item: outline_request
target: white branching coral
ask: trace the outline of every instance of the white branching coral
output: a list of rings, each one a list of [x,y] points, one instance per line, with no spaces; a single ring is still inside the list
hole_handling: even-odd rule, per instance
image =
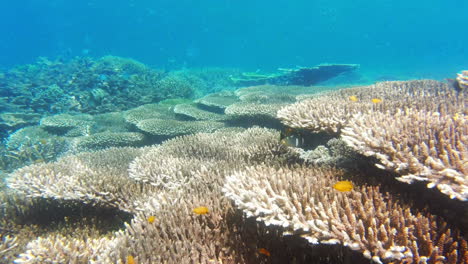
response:
[[[449,102],[453,105],[448,105],[447,107],[454,105],[463,105],[463,99],[458,97],[456,91],[452,89],[447,85],[436,81],[426,80],[421,81],[399,82],[384,82],[369,86],[345,89],[319,94],[310,99],[301,101],[295,104],[285,107],[278,112],[277,116],[286,125],[290,127],[306,129],[312,132],[317,132],[338,133],[343,128],[348,125],[354,114],[362,113],[383,112],[387,111],[394,112],[401,108],[408,107],[415,109],[421,109],[437,111],[440,106],[440,102]]]
[[[468,200],[468,137],[467,100],[465,91],[457,91],[446,84],[434,81],[412,81],[410,82],[392,82],[378,83],[372,86],[346,89],[321,95],[287,107],[278,112],[278,117],[288,126],[305,129],[314,132],[337,133],[352,148],[363,155],[377,158],[381,162],[377,166],[400,174],[399,180],[408,183],[415,181],[428,181],[428,187],[436,187],[443,193],[450,197],[464,201]]]
[[[445,194],[463,201],[468,200],[468,118],[462,114],[456,116],[442,115],[438,112],[416,111],[412,109],[406,109],[405,111],[399,110],[394,114],[376,112],[371,114],[356,114],[348,126],[342,132],[342,139],[357,151],[367,156],[375,156],[381,163],[379,167],[397,172],[401,175],[398,180],[409,183],[413,181],[428,181],[428,187],[436,187]]]
[[[55,162],[35,164],[17,170],[10,175],[7,179],[7,185],[18,193],[29,197],[42,198],[49,198],[63,200],[71,200],[84,203],[98,204],[102,206],[114,207],[124,211],[131,211],[133,206],[135,195],[128,195],[134,192],[143,195],[142,191],[140,186],[128,178],[126,171],[130,162],[145,149],[127,148],[115,148],[102,151],[84,153],[73,156],[64,157]]]
[[[405,263],[427,263],[422,259],[432,261],[443,259],[445,254],[453,254],[454,247],[456,256],[454,264],[468,257],[465,240],[454,242],[450,232],[438,223],[435,218],[411,213],[410,209],[402,207],[388,194],[381,194],[378,187],[359,186],[348,192],[341,192],[333,188],[333,184],[339,181],[342,173],[338,170],[329,168],[300,167],[288,168],[274,168],[263,166],[250,167],[243,171],[237,171],[228,177],[223,192],[241,209],[249,216],[255,217],[266,224],[283,227],[286,233],[299,235],[305,238],[312,244],[320,243],[329,244],[339,243],[359,252],[378,263],[389,262],[396,260]]]
[[[211,134],[200,134],[175,138],[157,146],[140,149],[126,148],[111,148],[106,150],[66,157],[54,163],[36,165],[23,168],[10,175],[8,182],[10,188],[29,196],[41,198],[53,198],[57,200],[73,200],[77,202],[113,207],[131,213],[135,218],[122,230],[109,237],[72,237],[54,236],[42,237],[29,243],[26,251],[16,260],[21,263],[124,263],[130,257],[139,263],[247,263],[245,256],[246,252],[250,252],[250,259],[255,259],[255,252],[243,243],[237,226],[241,223],[242,216],[232,207],[232,203],[220,193],[226,175],[245,166],[261,163],[282,164],[281,153],[287,154],[287,150],[278,143],[278,131],[258,128],[251,128],[240,133],[230,132],[219,132]],[[200,206],[208,208],[209,213],[200,215],[194,213],[193,209]]]

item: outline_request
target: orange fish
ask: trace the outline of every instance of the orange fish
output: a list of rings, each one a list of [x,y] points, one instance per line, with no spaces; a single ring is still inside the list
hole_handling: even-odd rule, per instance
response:
[[[258,251],[259,253],[269,257],[271,256],[271,254],[267,249],[263,248],[259,248]]]
[[[129,255],[127,257],[127,262],[125,263],[130,264],[136,264],[136,263],[133,256]]]
[[[370,100],[373,102],[371,103],[375,103],[375,104],[383,102],[381,101],[383,100],[378,98],[374,98]]]
[[[154,222],[156,219],[156,217],[154,216],[149,216],[147,219],[147,220],[150,224],[154,223]]]
[[[200,207],[194,208],[193,211],[195,214],[202,215],[209,213],[209,209],[207,207],[201,206]]]
[[[340,181],[333,185],[333,188],[341,192],[347,192],[352,190],[354,186],[353,186],[352,182],[348,181]]]
[[[349,96],[349,100],[355,102],[359,101],[358,100],[358,98],[357,97],[353,95],[354,96]]]

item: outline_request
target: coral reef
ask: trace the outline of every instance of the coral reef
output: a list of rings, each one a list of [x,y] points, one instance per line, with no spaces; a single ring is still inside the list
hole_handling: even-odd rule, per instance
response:
[[[72,148],[78,152],[95,150],[113,147],[138,146],[142,145],[145,141],[145,137],[143,134],[136,132],[102,132],[100,133],[96,133],[92,135],[87,136],[79,137],[74,140],[72,144]]]
[[[420,263],[429,259],[449,260],[453,263],[461,263],[468,258],[467,242],[457,234],[453,234],[434,218],[412,213],[397,203],[391,196],[380,193],[378,187],[366,186],[355,187],[347,194],[334,189],[332,185],[343,177],[341,171],[330,168],[308,168],[304,167],[290,168],[284,167],[279,169],[263,166],[257,166],[235,173],[227,178],[224,192],[249,216],[253,216],[269,225],[283,226],[286,233],[300,235],[313,244],[321,243],[330,244],[340,243],[354,250],[362,252],[364,256],[378,263],[394,261],[401,261],[405,263]]]
[[[162,136],[171,137],[202,132],[212,132],[224,126],[224,124],[219,122],[211,121],[181,121],[175,120],[153,119],[146,119],[137,123],[136,127],[142,131],[150,135],[157,136]]]
[[[0,106],[4,112],[21,113],[29,112],[45,114],[55,114],[67,112],[96,114],[108,112],[121,111],[137,107],[143,104],[155,103],[170,98],[190,98],[219,90],[223,84],[223,89],[230,89],[232,84],[228,76],[237,72],[229,69],[210,68],[194,70],[167,72],[150,68],[139,62],[129,59],[112,56],[106,56],[98,59],[77,57],[69,61],[51,60],[42,57],[34,64],[20,66],[1,74],[0,83],[3,88],[0,92]]]
[[[466,90],[468,87],[468,71],[462,71],[461,73],[457,74],[457,76],[456,80],[460,89],[462,89]]]
[[[224,115],[219,113],[209,111],[202,109],[196,105],[192,104],[179,104],[175,106],[173,110],[175,114],[182,116],[184,118],[191,120],[206,120],[219,121],[227,119],[228,118]]]
[[[410,183],[414,181],[427,181],[429,188],[436,187],[444,194],[464,201],[468,199],[467,162],[468,124],[466,117],[467,101],[465,92],[457,92],[446,84],[428,80],[404,82],[384,82],[371,86],[346,89],[320,95],[284,108],[277,113],[285,125],[314,132],[324,132],[340,135],[345,142],[360,154],[377,158],[380,162],[376,166],[396,172],[401,175],[398,179]]]
[[[160,261],[173,263],[180,262],[184,263],[190,260],[200,263],[209,263],[214,260],[229,263],[246,263],[242,256],[248,249],[240,238],[239,224],[241,219],[227,199],[222,197],[221,190],[224,174],[247,164],[270,163],[283,163],[280,154],[288,151],[277,144],[277,132],[261,129],[249,129],[242,133],[228,132],[196,135],[177,138],[149,149],[111,149],[64,158],[54,163],[34,165],[15,171],[8,180],[9,187],[30,197],[53,198],[59,200],[70,200],[104,206],[116,207],[135,215],[134,219],[127,225],[125,230],[118,232],[111,238],[99,238],[99,242],[84,243],[80,238],[66,238],[59,236],[52,236],[35,240],[28,244],[26,252],[21,255],[17,262],[30,263],[44,261],[81,259],[97,263],[123,263],[129,255],[142,263],[154,263]],[[211,212],[206,216],[186,215],[194,208],[201,205],[209,207]],[[174,156],[174,160],[192,157],[198,157],[198,162],[181,164],[187,168],[179,173],[181,163],[170,161],[170,155]],[[146,219],[151,215],[155,216],[155,224],[151,223]],[[218,166],[205,167],[210,161]],[[251,258],[255,259],[255,249],[253,249]],[[175,246],[160,247],[165,243]],[[167,161],[165,168],[158,166]],[[52,250],[45,251],[50,246],[56,247]],[[127,176],[127,168],[130,163],[130,172]],[[178,183],[177,188],[171,183]]]
[[[342,138],[350,146],[359,152],[367,156],[376,156],[379,160],[379,167],[396,172],[401,175],[397,179],[404,182],[423,181],[428,182],[428,187],[436,187],[443,193],[451,197],[464,201],[468,200],[468,135],[468,119],[463,116],[454,120],[453,116],[436,112],[407,110],[400,110],[393,114],[375,112],[371,114],[357,114],[350,120],[350,124],[342,130]],[[386,123],[385,129],[379,126]]]
[[[196,100],[195,101],[196,103],[205,107],[206,108],[213,108],[216,110],[223,110],[230,105],[239,101],[238,97],[236,96],[234,92],[228,91],[223,91],[217,93],[209,94],[203,97]]]
[[[468,262],[465,219],[467,131],[466,93],[435,81],[422,80],[407,82],[385,82],[369,86],[330,91],[328,87],[311,87],[262,85],[215,93],[196,100],[172,99],[154,103],[151,93],[140,100],[151,103],[123,111],[92,115],[71,113],[42,117],[38,126],[25,127],[10,135],[2,147],[1,176],[5,175],[8,188],[0,193],[0,207],[3,217],[0,223],[0,252],[5,253],[4,261],[19,263],[355,263],[370,261],[376,263],[440,263],[459,264]],[[144,65],[109,57],[88,65],[104,71],[101,81],[113,81],[114,72],[122,72],[122,78],[154,84],[205,86],[203,73],[191,75],[184,71],[146,77],[137,73],[148,69]],[[95,105],[103,105],[115,91],[104,87],[90,89]],[[107,223],[82,224],[88,217],[105,219]],[[289,137],[304,144],[290,144],[281,139]],[[280,130],[252,127],[259,124]],[[457,199],[451,200],[436,190]],[[421,180],[434,190],[425,188]],[[410,195],[410,188],[419,192]],[[8,164],[17,157],[15,165]],[[38,226],[36,219],[44,219]],[[289,127],[284,127],[276,116]]]

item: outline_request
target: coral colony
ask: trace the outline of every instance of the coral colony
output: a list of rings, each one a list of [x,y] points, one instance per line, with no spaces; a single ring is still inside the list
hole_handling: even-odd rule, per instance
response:
[[[16,68],[1,75],[0,82],[7,89],[1,94],[3,146],[0,163],[6,186],[2,186],[1,198],[0,253],[2,263],[124,263],[128,264],[173,263],[442,263],[458,264],[468,263],[468,244],[466,238],[468,227],[468,128],[467,71],[460,72],[454,81],[457,85],[430,80],[379,82],[371,85],[348,87],[303,86],[299,83],[292,83],[299,74],[313,76],[317,70],[331,78],[330,70],[354,70],[356,65],[340,65],[284,70],[279,74],[262,75],[241,73],[236,70],[204,69],[175,72],[157,71],[137,62],[116,57],[96,59],[77,58],[67,63],[42,59],[36,64]]]

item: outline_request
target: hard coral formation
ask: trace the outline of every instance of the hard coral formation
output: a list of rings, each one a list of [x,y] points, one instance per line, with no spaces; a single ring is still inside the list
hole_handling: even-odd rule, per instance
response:
[[[159,70],[152,69],[143,64],[133,60],[112,56],[108,56],[97,59],[87,58],[75,58],[69,61],[51,61],[45,58],[41,58],[34,64],[21,66],[4,73],[1,82],[3,88],[0,94],[0,107],[4,107],[3,111],[16,112],[32,112],[50,114],[69,112],[89,113],[94,114],[115,111],[121,111],[144,104],[155,103],[168,98],[191,98],[196,94],[198,89],[203,90],[202,94],[208,92],[206,87],[213,81],[208,78],[199,78],[196,71],[192,73],[187,71],[166,73]],[[219,76],[215,78],[229,80],[228,76]]]
[[[351,120],[349,125],[342,130],[342,138],[350,146],[359,152],[367,156],[374,156],[379,160],[381,168],[394,171],[401,175],[397,179],[404,182],[423,181],[428,182],[428,187],[436,187],[443,193],[451,197],[464,201],[468,200],[468,118],[462,117],[454,120],[453,116],[437,112],[417,111],[409,108],[405,110],[400,110],[393,114],[377,112],[364,114],[356,114]],[[385,123],[385,127],[380,126]]]
[[[206,108],[213,108],[216,110],[223,110],[230,105],[239,101],[238,97],[236,96],[234,92],[228,91],[223,91],[217,93],[209,94],[203,97],[196,100],[194,101],[197,103],[205,107]]]
[[[89,151],[96,150],[113,147],[138,146],[142,145],[146,137],[142,134],[137,132],[102,132],[91,135],[76,138],[73,142],[73,146],[74,150],[79,152],[84,151]]]
[[[193,120],[204,120],[219,121],[224,120],[227,118],[225,115],[218,113],[202,109],[195,104],[178,104],[173,108],[174,113],[180,116],[182,116],[182,118]]]
[[[171,137],[202,132],[212,132],[220,128],[225,127],[223,123],[212,121],[181,121],[175,120],[153,119],[146,119],[137,123],[136,126],[138,129],[150,135],[157,136],[162,136]]]
[[[466,116],[467,103],[466,92],[457,92],[446,84],[434,81],[423,80],[406,82],[390,82],[378,83],[371,86],[346,89],[319,95],[314,98],[302,101],[284,108],[277,113],[284,124],[291,127],[305,129],[312,132],[325,132],[339,135],[356,151],[364,155],[377,158],[381,163],[380,167],[397,172],[401,175],[398,179],[410,183],[414,181],[428,181],[428,187],[435,187],[448,196],[462,200],[468,200],[467,161],[468,157],[466,148],[468,127]]]
[[[242,133],[223,133],[201,134],[177,138],[149,149],[111,149],[67,157],[54,163],[27,167],[19,170],[12,174],[8,181],[10,188],[29,196],[53,198],[59,200],[71,200],[105,206],[116,207],[132,213],[135,217],[126,227],[109,238],[100,238],[83,244],[83,238],[68,238],[66,244],[62,237],[41,238],[29,243],[28,248],[16,261],[20,263],[32,263],[57,260],[67,262],[75,259],[93,263],[124,263],[127,257],[131,256],[140,263],[154,263],[158,262],[175,263],[210,263],[214,262],[233,263],[247,263],[245,257],[246,251],[251,253],[250,259],[255,259],[255,249],[249,249],[245,241],[241,239],[240,223],[242,218],[237,214],[229,201],[222,196],[221,190],[225,173],[241,168],[247,164],[257,164],[263,162],[270,164],[279,164],[283,163],[279,157],[287,151],[277,144],[277,132],[265,129],[249,129]],[[200,161],[195,163],[165,162],[166,168],[159,167],[163,160],[172,157],[181,160],[195,157]],[[192,209],[199,206],[205,206],[211,209],[209,214],[201,216],[191,213]],[[130,175],[126,174],[128,165],[136,156],[140,156],[130,166]],[[146,219],[153,215],[155,220],[152,224]],[[210,161],[218,166],[207,167]],[[172,184],[185,177],[177,186]],[[180,166],[187,168],[179,172]],[[46,252],[47,247],[55,247]]]
[[[332,188],[333,183],[339,181],[343,173],[333,168],[282,167],[278,169],[265,166],[257,166],[238,171],[228,177],[223,190],[230,199],[249,216],[256,217],[257,221],[261,221],[268,225],[283,227],[285,233],[304,237],[312,244],[322,243],[329,244],[339,243],[359,252],[376,263],[386,263],[398,261],[398,263],[434,263],[438,260],[446,260],[452,263],[462,263],[468,259],[467,243],[458,233],[453,233],[434,217],[427,217],[419,213],[412,213],[409,208],[404,208],[390,194],[382,194],[378,187],[360,186],[345,194]]]
[[[468,87],[468,71],[462,71],[461,73],[457,74],[457,76],[456,80],[460,89],[462,89],[466,90]]]

